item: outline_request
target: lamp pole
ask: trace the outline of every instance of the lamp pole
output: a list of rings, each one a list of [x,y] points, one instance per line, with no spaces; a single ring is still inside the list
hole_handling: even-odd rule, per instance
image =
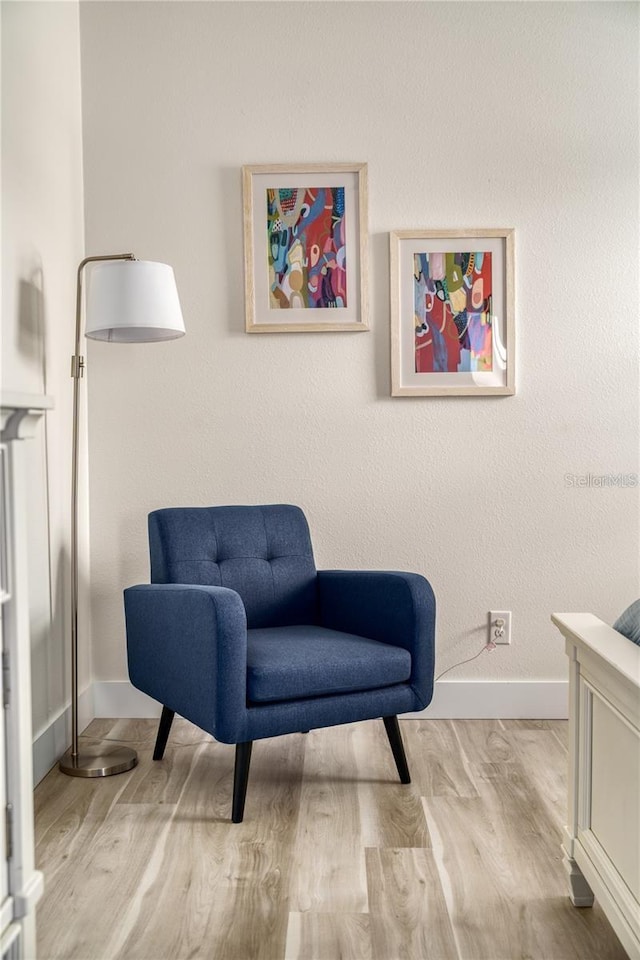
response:
[[[131,748],[99,744],[97,751],[95,746],[89,747],[82,757],[79,752],[78,719],[78,472],[80,381],[84,374],[85,358],[80,354],[82,306],[82,273],[88,263],[115,260],[136,260],[132,253],[111,255],[87,257],[80,262],[77,274],[75,342],[75,350],[71,360],[71,375],[73,379],[72,485],[71,506],[71,711],[72,745],[60,761],[59,768],[65,774],[81,777],[95,777],[113,775],[130,769],[137,764],[137,755]]]

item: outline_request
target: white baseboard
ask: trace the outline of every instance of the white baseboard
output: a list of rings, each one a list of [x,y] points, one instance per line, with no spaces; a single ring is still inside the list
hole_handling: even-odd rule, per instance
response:
[[[40,782],[58,761],[71,745],[71,706],[65,709],[34,738],[32,751],[33,779],[34,786]],[[94,684],[80,693],[78,699],[78,722],[79,730],[83,730],[95,716],[94,709]]]
[[[566,719],[568,715],[568,683],[564,681],[442,681],[437,683],[433,700],[430,706],[422,712],[406,714],[405,718],[430,718],[485,719],[489,718],[546,719]],[[95,716],[110,718],[156,718],[160,716],[160,704],[141,693],[127,682],[97,682],[93,684]]]
[[[568,681],[441,681],[436,684],[432,702],[424,711],[406,714],[403,718],[430,719],[568,719]]]
[[[404,719],[566,719],[568,715],[568,683],[564,681],[439,681],[436,686],[432,703],[424,711],[402,715]],[[79,705],[79,726],[82,731],[93,718],[107,718],[158,719],[161,711],[160,704],[139,691],[127,681],[97,681],[81,695]],[[68,708],[37,737],[33,745],[34,784],[38,783],[65,752],[70,742],[70,708]]]
[[[161,713],[161,705],[134,687],[127,681],[97,681],[93,683],[94,699],[94,718],[111,718],[152,719],[159,718]]]

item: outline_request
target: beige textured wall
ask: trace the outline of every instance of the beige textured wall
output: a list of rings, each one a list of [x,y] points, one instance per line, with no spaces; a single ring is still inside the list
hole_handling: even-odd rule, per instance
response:
[[[439,601],[438,664],[441,668],[480,649],[489,608],[512,609],[514,644],[457,671],[460,678],[560,679],[566,676],[565,654],[548,612],[589,609],[610,620],[638,594],[638,489],[568,488],[564,474],[632,472],[638,470],[638,5],[629,3],[91,3],[81,11],[87,246],[89,252],[133,249],[139,256],[171,262],[176,271],[189,335],[177,343],[128,346],[91,344],[89,352],[92,582],[95,679],[126,678],[121,589],[148,578],[146,514],[159,506],[289,501],[303,505],[311,524],[318,566],[415,569],[431,578]],[[367,160],[370,179],[372,329],[371,333],[248,336],[244,333],[240,169],[242,163]],[[514,226],[517,245],[518,395],[512,399],[390,399],[389,373],[388,231],[392,228]]]
[[[75,310],[75,272],[84,250],[83,206],[79,6],[77,2],[2,2],[2,390],[53,395],[55,406],[29,447],[29,544],[34,738],[62,712],[68,700],[69,568],[72,386],[69,371]],[[88,511],[85,498],[82,507],[80,554],[82,662],[80,679],[82,688],[90,682],[89,610],[84,600],[88,590]],[[86,449],[81,466],[82,490],[87,493]]]

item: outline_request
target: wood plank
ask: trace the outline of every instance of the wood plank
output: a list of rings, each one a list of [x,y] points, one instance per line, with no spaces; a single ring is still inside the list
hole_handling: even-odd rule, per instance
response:
[[[142,891],[122,925],[125,929],[113,955],[124,960],[155,960],[159,957],[179,957],[198,956],[206,943],[206,956],[223,956],[229,960],[267,960],[284,955],[288,914],[287,896],[293,847],[297,823],[304,752],[304,737],[297,735],[255,742],[244,823],[230,823],[232,778],[235,751],[232,746],[215,743],[200,745],[197,761],[188,775],[167,835],[163,840],[162,858],[153,864],[142,883]],[[176,901],[182,904],[179,917],[176,912]],[[186,753],[188,747],[176,748]]]
[[[549,895],[543,899],[527,902],[523,912],[528,933],[525,943],[531,942],[531,956],[538,960],[548,960],[558,958],[570,960],[629,960],[627,955],[598,904],[589,909],[579,909],[573,906],[564,889],[560,895]]]
[[[289,915],[289,922],[286,945],[285,960],[329,960],[335,958],[342,960],[373,960],[370,931],[370,918],[367,914],[325,913],[300,913],[294,912]]]
[[[469,771],[469,762],[461,746],[457,733],[459,721],[443,720],[407,720],[400,723],[410,764],[412,780],[422,797],[436,796],[477,797],[478,793]]]
[[[73,778],[61,773],[56,766],[39,784],[34,795],[35,821],[37,825],[35,854],[37,868],[45,871],[48,886],[57,882],[59,873],[66,877],[65,868],[74,863],[79,855],[92,840],[97,830],[106,820],[133,775],[133,771],[118,776],[96,779]]]
[[[368,906],[364,849],[360,843],[361,823],[358,796],[358,783],[363,760],[355,749],[356,724],[311,731],[307,736],[298,829],[295,841],[290,896],[290,909],[295,912],[308,911],[358,913],[367,912]]]
[[[534,786],[539,803],[545,807],[550,816],[549,828],[555,828],[559,837],[566,822],[567,812],[567,791],[568,757],[566,748],[556,736],[553,729],[517,726],[511,721],[505,721],[505,737],[512,746],[514,756],[527,759],[523,762],[528,778]]]
[[[555,721],[549,721],[550,729],[568,751],[569,724],[567,720],[557,720]]]
[[[161,868],[148,878],[123,937],[108,955],[116,960],[156,960],[160,958],[223,957],[227,960],[277,960],[284,957],[288,916],[286,894],[290,850],[278,843],[236,843],[229,840],[230,827],[215,823],[208,830],[204,824],[189,824],[182,823],[170,836],[162,857]],[[179,846],[183,854],[176,860],[175,852]],[[206,852],[198,857],[198,850]]]
[[[285,952],[288,917],[287,891],[291,858],[291,847],[278,843],[244,843],[236,844],[232,870],[225,878],[225,882],[216,889],[216,903],[205,941],[207,945],[207,956],[223,957],[227,960],[280,960]]]
[[[428,847],[430,843],[418,786],[414,783],[406,785],[400,783],[394,759],[382,720],[373,720],[354,726],[354,749],[358,758],[358,776],[356,788],[359,802],[360,824],[360,845],[364,847]],[[408,744],[412,721],[400,723],[411,772],[420,767],[420,759],[412,755]]]
[[[96,718],[82,731],[80,735],[91,739],[101,739],[109,736],[115,725],[122,721],[106,718]],[[148,723],[150,721],[144,721]]]
[[[524,719],[501,719],[500,722],[504,729],[509,730],[546,730],[550,729],[550,723],[553,722],[546,719],[538,719],[526,718]]]
[[[519,759],[505,732],[505,721],[495,720],[455,720],[454,727],[463,755],[468,762],[507,762]]]
[[[233,745],[214,743],[204,748],[201,761],[193,772],[190,785],[180,802],[179,816],[193,821],[200,819],[221,824],[227,837],[237,843],[278,841],[293,845],[298,821],[306,739],[301,733],[255,741],[252,754],[244,818],[241,824],[231,824],[232,793],[235,750]]]
[[[479,764],[474,769],[480,794],[479,799],[425,798],[424,803],[434,854],[461,956],[487,960],[525,956],[534,960],[549,960],[557,957],[563,960],[622,960],[621,948],[610,926],[583,916],[568,902],[566,880],[560,853],[560,832],[524,764],[511,761],[501,764]]]
[[[501,960],[530,955],[523,953],[517,895],[519,864],[504,857],[499,837],[496,832],[491,809],[480,799],[429,798],[424,801],[433,847],[433,854],[440,878],[449,916],[458,946],[458,952],[451,955],[478,960]],[[519,889],[525,890],[527,880],[523,877]],[[495,850],[492,842],[495,836]]]
[[[396,957],[421,959],[426,957],[441,958],[458,958],[458,951],[437,868],[431,851],[423,849],[366,849],[366,860],[370,907],[370,926],[373,956],[377,960],[389,960]]]
[[[568,748],[568,720],[550,720],[546,719],[542,720],[526,719],[509,719],[500,721],[505,733],[522,731],[541,730],[552,732],[564,747]]]
[[[234,857],[229,832],[221,832],[225,796],[220,796],[219,782],[229,778],[229,770],[223,765],[226,752],[221,744],[201,745],[185,780],[179,802],[174,806],[169,828],[157,835],[154,853],[132,899],[124,904],[118,927],[109,945],[108,957],[135,960],[199,956],[209,928],[220,885],[231,871]]]
[[[135,770],[135,775],[130,777],[126,786],[118,798],[118,803],[138,803],[145,804],[154,803],[177,804],[182,794],[196,751],[201,750],[205,752],[211,749],[211,743],[196,745],[184,744],[168,745],[162,761],[153,761],[152,756],[153,745],[148,743],[137,743],[133,741],[138,754],[138,764]]]
[[[561,859],[560,843],[562,825],[553,806],[546,803],[542,795],[546,784],[539,784],[532,775],[529,764],[511,762],[500,764],[477,764],[471,766],[479,789],[482,806],[473,807],[469,815],[473,818],[477,813],[482,819],[480,823],[473,820],[471,836],[481,836],[495,848],[498,842],[504,842],[505,857],[515,848],[530,849],[530,862],[528,869],[540,871],[540,894],[544,895],[545,883],[552,882],[557,873],[552,864],[559,864]],[[487,811],[492,811],[491,819],[486,818]]]
[[[156,739],[159,721],[155,719],[122,719],[114,720],[96,719],[83,732],[82,737],[100,739],[104,738],[124,742],[146,743],[153,745]],[[188,721],[180,717],[176,717],[172,725],[169,740],[169,745],[207,743],[213,740],[212,736]]]
[[[51,882],[48,870],[44,896],[38,906],[38,955],[49,960],[85,960],[96,957],[112,957],[109,942],[122,916],[122,911],[135,897],[153,854],[158,836],[171,818],[172,808],[168,806],[116,804],[82,851],[74,851],[74,859],[68,857],[55,873],[55,882]]]

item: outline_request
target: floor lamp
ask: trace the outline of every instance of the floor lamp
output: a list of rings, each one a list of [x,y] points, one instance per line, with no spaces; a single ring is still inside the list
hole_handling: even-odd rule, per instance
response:
[[[68,775],[82,777],[99,777],[121,773],[132,768],[138,762],[135,750],[115,744],[105,743],[90,743],[79,750],[78,721],[78,468],[80,381],[84,373],[85,361],[80,353],[82,316],[82,275],[87,264],[95,264],[91,271],[86,306],[85,337],[113,342],[147,342],[174,339],[183,336],[185,331],[173,270],[166,264],[137,260],[132,253],[84,258],[78,267],[76,310],[75,351],[71,361],[71,375],[74,381],[73,404],[71,534],[71,631],[72,745],[59,762],[60,770]]]

